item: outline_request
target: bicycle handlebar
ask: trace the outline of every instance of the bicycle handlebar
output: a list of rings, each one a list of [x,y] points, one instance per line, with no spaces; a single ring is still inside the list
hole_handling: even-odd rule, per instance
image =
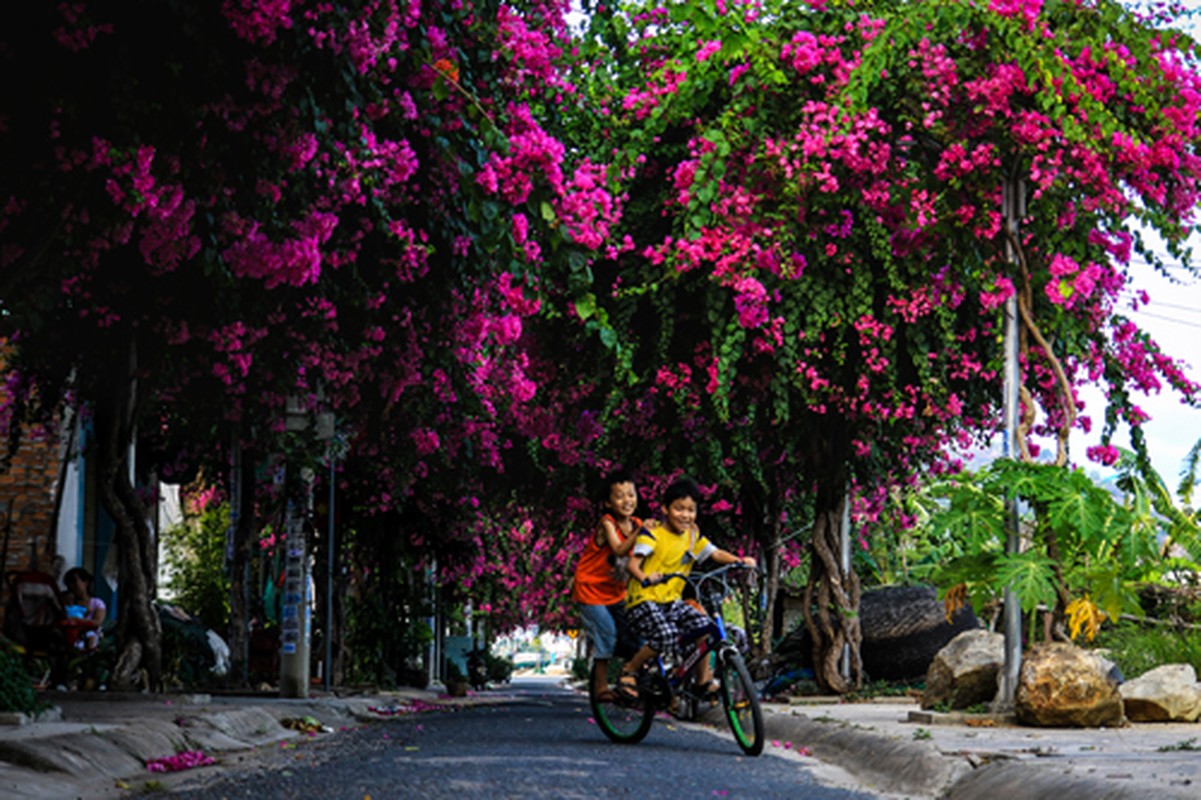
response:
[[[661,575],[659,580],[653,582],[648,579],[643,579],[640,584],[645,588],[674,579],[693,580],[698,586],[705,581],[718,577],[733,569],[744,569],[749,570],[754,568],[749,565],[739,562],[724,565],[716,569],[696,574],[674,572]]]

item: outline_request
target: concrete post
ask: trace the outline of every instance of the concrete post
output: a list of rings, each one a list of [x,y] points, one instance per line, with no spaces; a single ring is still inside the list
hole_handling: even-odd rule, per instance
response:
[[[1019,458],[1017,439],[1020,417],[1019,334],[1017,297],[1015,292],[1005,303],[1003,398],[1004,396],[1004,422],[1003,455],[1008,458]],[[1020,599],[1010,587],[1004,593],[1003,623],[1005,642],[1005,662],[1000,684],[1000,689],[993,708],[994,712],[1006,712],[1012,710],[1020,673],[1022,648],[1021,635]],[[1017,266],[1019,259],[1014,244],[1019,234],[1019,222],[1025,211],[1024,183],[1019,177],[1005,181],[1003,201],[1007,229],[1011,237],[1007,244],[1007,254],[1009,262]],[[1014,554],[1020,551],[1019,523],[1016,498],[1011,495],[1006,498],[1005,505],[1007,535],[1006,553]]]
[[[286,538],[285,579],[281,618],[280,661],[280,697],[305,698],[309,697],[311,613],[308,593],[310,573],[306,531],[308,505],[311,501],[313,475],[307,469],[300,482],[299,495],[292,491],[287,492],[285,527]]]

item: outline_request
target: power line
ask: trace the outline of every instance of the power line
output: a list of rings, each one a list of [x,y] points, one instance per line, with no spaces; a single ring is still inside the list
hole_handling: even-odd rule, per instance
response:
[[[1201,329],[1201,323],[1177,319],[1139,310],[1132,313],[1146,317],[1181,325],[1187,327]]]
[[[1153,262],[1144,258],[1136,256],[1132,256],[1129,263],[1148,268],[1169,270],[1170,271],[1182,271],[1192,274],[1196,274],[1197,266],[1193,265],[1187,265],[1181,262],[1175,262],[1166,260],[1158,262]]]
[[[1149,304],[1157,308],[1163,308],[1201,314],[1201,307],[1191,306],[1186,306],[1153,301]]]

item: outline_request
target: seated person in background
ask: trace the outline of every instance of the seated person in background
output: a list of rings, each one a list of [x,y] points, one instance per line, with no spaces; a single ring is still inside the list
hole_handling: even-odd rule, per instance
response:
[[[105,620],[107,611],[105,603],[101,599],[90,596],[92,577],[84,568],[77,567],[68,570],[64,577],[64,581],[68,594],[65,603],[68,618],[84,619],[94,623],[96,628],[88,630],[75,645],[81,649],[94,649],[98,646],[101,626]]]

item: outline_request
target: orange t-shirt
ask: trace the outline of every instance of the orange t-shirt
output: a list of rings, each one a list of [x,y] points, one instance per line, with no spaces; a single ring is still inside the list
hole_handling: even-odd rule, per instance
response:
[[[574,582],[573,599],[578,603],[590,605],[609,605],[620,602],[626,597],[626,584],[617,580],[614,574],[614,565],[610,559],[614,554],[607,541],[597,542],[597,534],[595,529],[590,535],[577,565]],[[642,527],[642,520],[631,516],[634,532]],[[618,536],[623,542],[625,538],[618,526]],[[609,514],[601,519],[607,518],[617,524]]]

